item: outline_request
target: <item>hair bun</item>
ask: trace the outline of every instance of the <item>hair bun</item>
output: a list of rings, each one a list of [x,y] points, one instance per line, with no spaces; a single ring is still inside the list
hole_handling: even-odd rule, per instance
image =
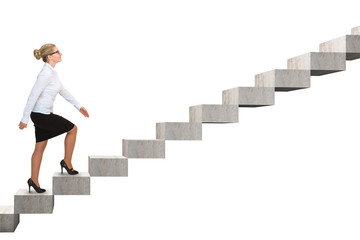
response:
[[[39,60],[41,57],[40,50],[36,49],[34,51],[34,55],[37,60]]]

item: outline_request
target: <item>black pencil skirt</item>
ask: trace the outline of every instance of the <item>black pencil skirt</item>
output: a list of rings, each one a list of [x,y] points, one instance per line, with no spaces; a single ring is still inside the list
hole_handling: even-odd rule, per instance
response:
[[[30,116],[32,121],[33,121],[35,128],[35,132],[36,142],[41,142],[52,138],[62,134],[71,130],[74,126],[74,124],[66,119],[58,115],[52,113],[50,114],[45,114],[32,112]]]

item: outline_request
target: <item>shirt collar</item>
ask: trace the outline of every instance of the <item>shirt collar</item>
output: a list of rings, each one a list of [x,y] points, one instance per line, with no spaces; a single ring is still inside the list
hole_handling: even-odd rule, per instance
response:
[[[56,71],[50,64],[46,63],[45,64],[46,68],[47,67],[51,70],[56,73]]]

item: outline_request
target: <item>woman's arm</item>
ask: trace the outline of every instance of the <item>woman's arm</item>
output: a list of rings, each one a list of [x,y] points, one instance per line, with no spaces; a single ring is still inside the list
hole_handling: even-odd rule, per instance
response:
[[[25,128],[28,123],[30,115],[36,103],[36,102],[43,91],[48,84],[50,79],[49,80],[49,76],[43,75],[39,75],[36,82],[35,83],[28,98],[27,103],[24,109],[23,116],[19,125],[20,129],[21,129]],[[20,125],[21,123],[21,127]]]
[[[65,99],[70,103],[76,107],[85,117],[89,117],[89,115],[86,109],[75,99],[67,89],[62,86],[62,87],[59,93]]]
[[[62,86],[60,91],[59,92],[60,95],[66,100],[74,106],[80,111],[80,110],[82,106],[71,94],[67,89]]]

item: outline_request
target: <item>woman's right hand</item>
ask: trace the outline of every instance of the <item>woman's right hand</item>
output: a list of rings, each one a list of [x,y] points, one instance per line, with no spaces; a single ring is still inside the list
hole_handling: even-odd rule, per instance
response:
[[[83,107],[81,107],[80,111],[85,117],[89,118],[89,114],[85,108]]]
[[[20,130],[22,130],[27,127],[27,124],[26,124],[22,122],[20,122],[19,125],[18,125]]]

